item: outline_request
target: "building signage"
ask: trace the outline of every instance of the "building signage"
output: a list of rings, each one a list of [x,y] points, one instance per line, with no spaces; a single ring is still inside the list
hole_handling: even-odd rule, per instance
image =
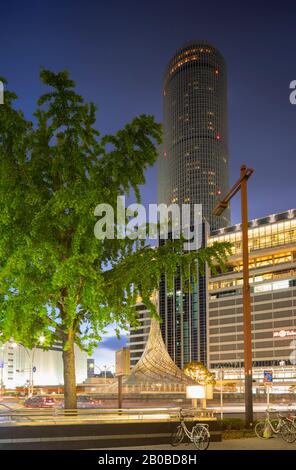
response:
[[[265,384],[271,384],[273,381],[273,372],[271,371],[265,370],[264,372],[264,376],[263,380]]]
[[[273,333],[273,337],[277,337],[284,338],[289,337],[296,336],[296,330],[281,330],[279,331],[274,331]]]
[[[193,386],[187,386],[186,389],[186,397],[192,399],[205,399],[206,397],[206,387],[203,385],[195,385]]]
[[[123,348],[118,351],[116,351],[115,360],[115,373],[117,376],[120,375],[129,375],[130,371],[130,353],[129,349],[125,348]]]

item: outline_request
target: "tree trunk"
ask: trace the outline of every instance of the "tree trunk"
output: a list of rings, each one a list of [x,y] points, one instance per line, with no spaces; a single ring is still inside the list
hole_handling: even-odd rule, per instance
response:
[[[63,362],[64,384],[64,405],[65,409],[77,409],[76,386],[75,361],[74,344],[74,333],[71,329],[68,334],[69,335],[65,335],[63,342],[63,348],[67,348],[63,350]]]

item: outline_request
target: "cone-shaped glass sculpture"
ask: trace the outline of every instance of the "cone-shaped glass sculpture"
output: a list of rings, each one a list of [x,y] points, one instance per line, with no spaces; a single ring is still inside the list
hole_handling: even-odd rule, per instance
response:
[[[174,385],[187,385],[195,383],[192,379],[185,374],[173,361],[168,353],[162,337],[159,323],[156,319],[152,318],[149,336],[147,342],[145,349],[139,361],[132,370],[130,375],[124,378],[123,382],[125,386],[132,385],[148,384],[167,385],[171,384]]]

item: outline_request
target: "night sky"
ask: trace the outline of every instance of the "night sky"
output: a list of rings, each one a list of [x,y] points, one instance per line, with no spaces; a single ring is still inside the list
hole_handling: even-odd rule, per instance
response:
[[[77,83],[78,91],[88,100],[92,100],[98,107],[98,129],[103,133],[114,132],[139,113],[153,114],[159,122],[162,118],[162,79],[165,67],[172,54],[185,42],[195,39],[205,39],[218,48],[225,57],[228,67],[229,127],[231,182],[237,180],[240,164],[245,163],[256,168],[250,184],[250,219],[296,207],[296,194],[295,177],[296,107],[289,103],[289,83],[296,78],[296,2],[244,2],[183,0],[179,1],[125,1],[57,0],[46,1],[21,0],[1,3],[0,14],[0,75],[7,78],[10,86],[19,96],[19,104],[30,118],[38,97],[43,91],[38,78],[40,66],[58,71],[66,68]],[[157,200],[157,180],[156,167],[147,172],[147,182],[142,192],[144,201],[151,204]],[[232,204],[232,222],[239,222],[239,197]]]

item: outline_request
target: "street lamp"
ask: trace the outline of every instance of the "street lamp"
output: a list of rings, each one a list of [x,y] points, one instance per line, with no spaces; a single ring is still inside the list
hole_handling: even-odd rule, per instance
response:
[[[0,362],[1,374],[1,395],[2,395],[4,387],[4,381],[3,377],[4,369],[5,358],[4,357],[4,350],[5,348],[3,344],[0,346],[1,356]]]
[[[238,191],[241,191],[241,205],[242,227],[243,282],[243,314],[244,336],[244,360],[245,382],[245,416],[247,427],[253,422],[252,369],[252,343],[251,320],[251,302],[250,295],[249,272],[249,259],[248,236],[248,211],[247,188],[247,182],[254,171],[252,168],[247,168],[246,165],[242,165],[240,171],[240,178],[225,196],[217,205],[214,210],[214,215],[220,216],[228,206],[231,199]]]
[[[38,339],[39,344],[41,345],[45,343],[46,339],[47,338],[43,335],[41,335]]]
[[[224,375],[224,371],[222,368],[218,371],[220,372],[219,376],[220,374],[220,415],[222,421],[223,419],[223,385]]]

